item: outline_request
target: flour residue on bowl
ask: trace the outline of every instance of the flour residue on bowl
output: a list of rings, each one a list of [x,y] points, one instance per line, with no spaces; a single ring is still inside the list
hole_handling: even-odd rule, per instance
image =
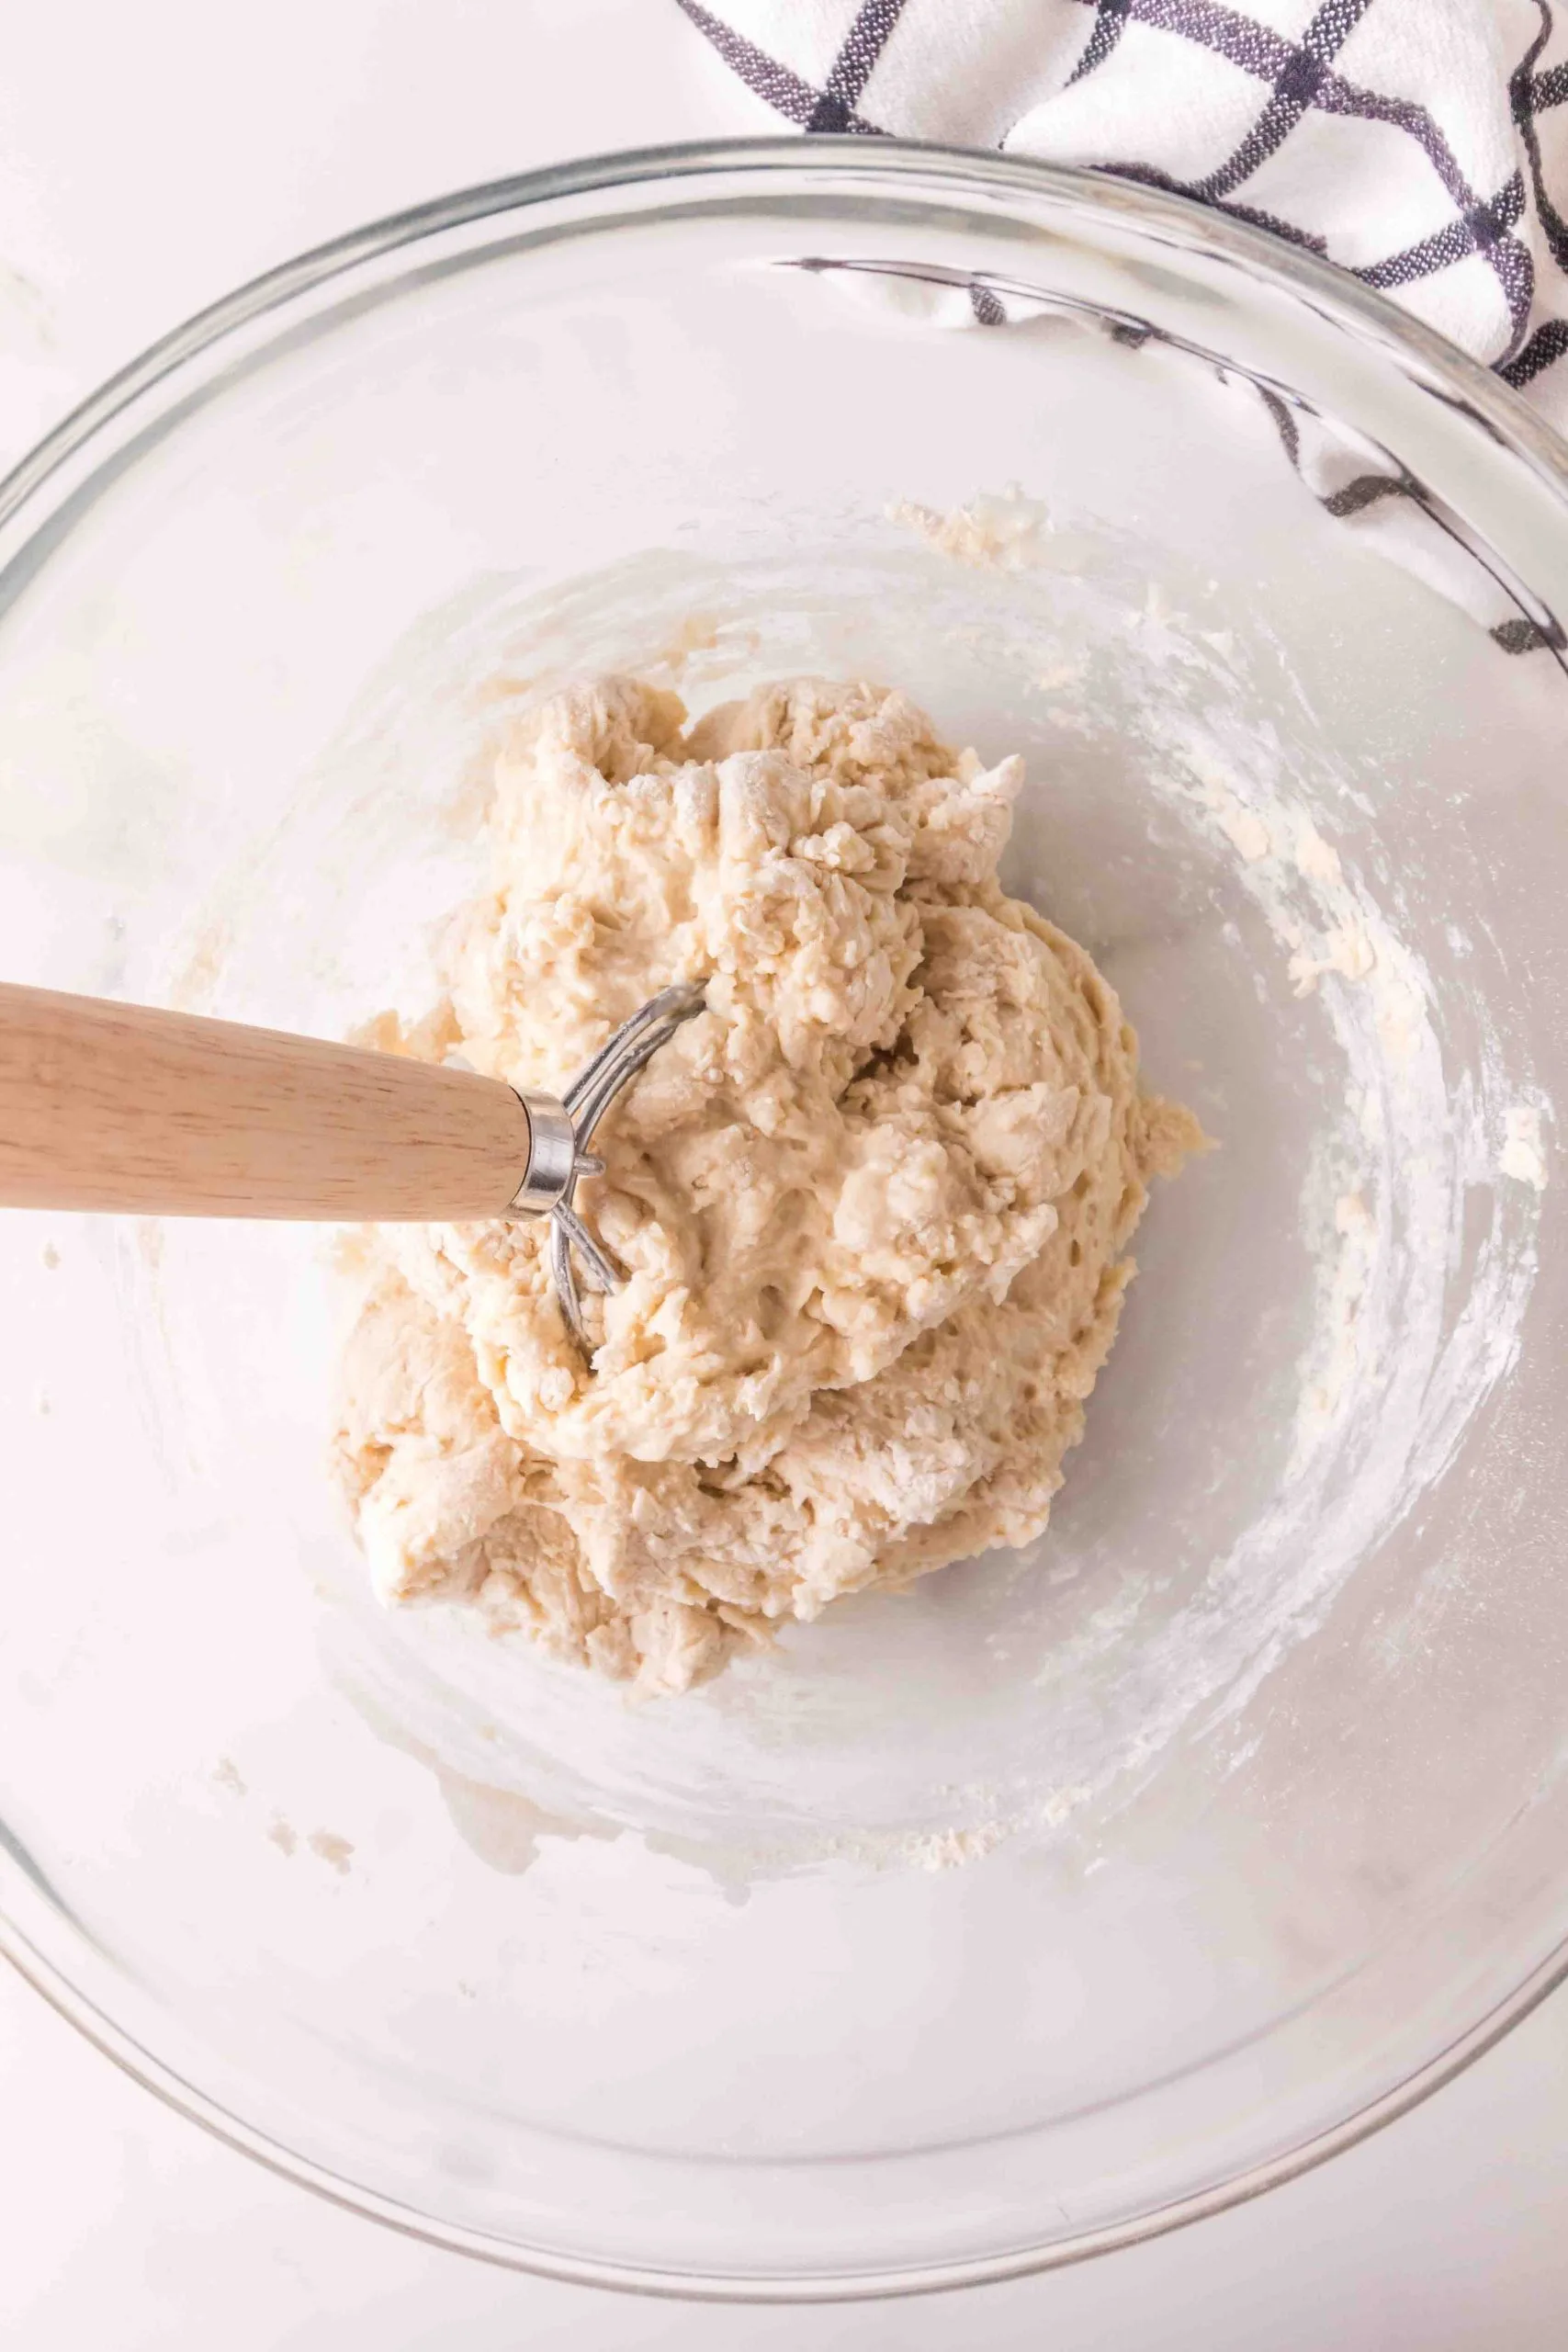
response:
[[[1402,1518],[1450,1459],[1461,1431],[1514,1362],[1535,1264],[1531,1235],[1512,1229],[1499,1203],[1483,1238],[1464,1264],[1466,1198],[1491,1174],[1498,1099],[1507,1084],[1495,1038],[1484,1035],[1468,1069],[1446,1060],[1430,970],[1402,932],[1416,875],[1378,890],[1346,859],[1268,728],[1247,737],[1231,723],[1198,738],[1163,715],[1150,724],[1175,753],[1162,786],[1198,806],[1235,854],[1237,877],[1275,939],[1292,994],[1318,1001],[1340,1060],[1340,1102],[1328,1101],[1300,1198],[1301,1230],[1314,1258],[1315,1312],[1299,1363],[1291,1451],[1279,1497],[1239,1550],[1236,1568],[1266,1544],[1274,1559],[1311,1562],[1273,1581],[1272,1606],[1291,1593],[1289,1610],[1225,1695],[1224,1711],[1234,1714],[1259,1683],[1281,1640],[1314,1624],[1354,1564]],[[1502,1166],[1522,1175],[1537,1167],[1534,1126],[1507,1113]],[[1468,1295],[1456,1317],[1450,1295],[1458,1278]]]

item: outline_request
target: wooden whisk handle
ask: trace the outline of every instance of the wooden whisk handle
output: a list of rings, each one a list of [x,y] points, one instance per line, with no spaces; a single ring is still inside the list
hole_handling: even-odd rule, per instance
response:
[[[404,1057],[225,1022],[22,987],[0,985],[0,1206],[346,1221],[469,1220],[505,1214],[531,1156],[529,1115],[517,1093],[501,1081]]]

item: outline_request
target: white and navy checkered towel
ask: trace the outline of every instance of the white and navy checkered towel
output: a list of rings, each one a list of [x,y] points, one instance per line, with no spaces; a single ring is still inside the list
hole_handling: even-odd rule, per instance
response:
[[[1523,389],[1557,424],[1568,429],[1568,31],[1559,31],[1553,0],[717,0],[677,2],[753,96],[736,97],[739,118],[763,105],[804,130],[900,136],[1002,151],[1111,172],[1201,200],[1327,257],[1423,319]]]

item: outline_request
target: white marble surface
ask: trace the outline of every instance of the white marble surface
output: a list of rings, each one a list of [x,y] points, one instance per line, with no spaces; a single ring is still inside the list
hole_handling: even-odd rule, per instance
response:
[[[215,2143],[119,2075],[0,1968],[0,2344],[16,2352],[442,2352],[650,2346],[1011,2347],[1229,2352],[1554,2352],[1568,2341],[1568,1996],[1559,1996],[1459,2083],[1362,2148],[1259,2202],[1151,2246],[1054,2277],[919,2303],[747,2313],[605,2296],[512,2276],[404,2240],[311,2198]],[[733,91],[668,0],[277,0],[260,11],[203,0],[8,10],[0,85],[0,463],[8,462],[81,393],[159,333],[244,277],[333,232],[421,198],[573,153],[767,126],[764,110]]]

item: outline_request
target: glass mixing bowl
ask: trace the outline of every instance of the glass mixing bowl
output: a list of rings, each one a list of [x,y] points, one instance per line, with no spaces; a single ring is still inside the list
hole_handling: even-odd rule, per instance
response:
[[[0,950],[5,976],[339,1035],[375,1009],[429,999],[432,924],[473,881],[487,759],[517,708],[570,673],[619,665],[656,673],[698,707],[802,668],[903,684],[958,741],[1030,760],[1010,876],[1095,952],[1141,1032],[1152,1082],[1192,1102],[1220,1146],[1154,1200],[1127,1317],[1046,1540],[839,1610],[689,1698],[645,1705],[441,1614],[378,1612],[323,1469],[341,1279],[320,1231],[8,1215],[0,1224],[6,1601],[0,1614],[0,1940],[34,1983],[126,2067],[241,2146],[352,2205],[457,2248],[598,2282],[782,2297],[884,2291],[998,2276],[1122,2243],[1257,2191],[1399,2111],[1516,2019],[1562,1972],[1568,1907],[1562,1408],[1568,1283],[1551,1105],[1568,1067],[1568,833],[1562,813],[1568,463],[1512,393],[1351,281],[1211,212],[1077,173],[879,143],[784,141],[602,160],[457,197],[341,242],[221,304],[108,388],[12,477],[0,509]]]

